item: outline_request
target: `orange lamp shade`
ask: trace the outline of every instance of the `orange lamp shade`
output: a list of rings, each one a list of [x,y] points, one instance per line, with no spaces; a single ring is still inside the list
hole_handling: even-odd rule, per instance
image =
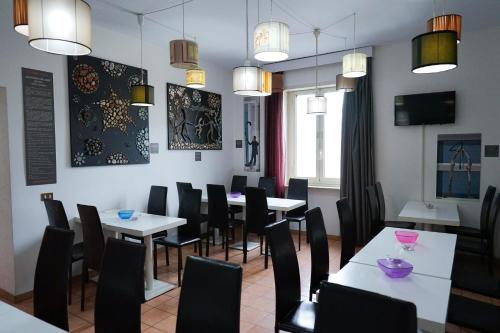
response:
[[[460,43],[461,39],[462,21],[462,16],[457,14],[446,14],[448,15],[443,15],[432,18],[427,21],[427,32],[438,31],[455,31],[457,34],[457,43]]]
[[[13,0],[13,19],[14,27],[15,31],[25,36],[29,36],[28,23],[28,9],[27,4],[28,0]]]

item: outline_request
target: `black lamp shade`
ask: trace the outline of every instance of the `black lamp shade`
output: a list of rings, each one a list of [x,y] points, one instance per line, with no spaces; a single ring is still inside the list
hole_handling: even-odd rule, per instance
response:
[[[456,68],[458,64],[457,59],[457,33],[454,31],[444,30],[446,31],[436,31],[423,34],[412,39],[412,73],[435,73],[450,70]]]
[[[138,84],[140,85],[135,85],[131,86],[131,105],[136,106],[150,106],[154,105],[154,87],[149,85]]]
[[[336,90],[339,91],[347,92],[351,92],[355,90],[357,81],[356,78],[352,78],[344,77],[343,74],[340,74],[336,75]]]

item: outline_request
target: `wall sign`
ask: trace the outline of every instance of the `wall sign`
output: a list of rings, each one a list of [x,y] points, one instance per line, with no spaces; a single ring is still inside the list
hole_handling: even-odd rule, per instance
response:
[[[25,160],[26,182],[28,186],[33,185],[53,184],[57,183],[54,113],[53,80],[53,73],[31,69],[22,68],[23,101],[24,115],[25,155]]]

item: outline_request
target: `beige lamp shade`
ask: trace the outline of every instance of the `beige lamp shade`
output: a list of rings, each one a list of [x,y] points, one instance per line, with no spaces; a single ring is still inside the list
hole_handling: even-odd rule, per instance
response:
[[[347,78],[355,78],[365,76],[367,72],[367,58],[366,54],[356,52],[348,54],[343,57],[343,76]]]
[[[27,4],[28,0],[13,0],[13,22],[15,31],[23,35],[27,36],[29,35],[28,22],[28,6]]]
[[[154,106],[154,87],[149,85],[143,84],[140,84],[131,86],[131,105],[136,106]]]
[[[457,14],[446,14],[448,15],[443,15],[432,18],[427,21],[427,32],[444,31],[455,31],[457,34],[457,43],[460,43],[461,39],[462,21],[462,16]]]
[[[272,87],[273,77],[271,72],[261,69],[260,68],[261,76],[261,95],[259,96],[268,96],[272,94]]]
[[[91,8],[84,0],[28,0],[29,44],[35,48],[50,53],[73,56],[77,56],[86,55],[91,53],[92,30],[91,21]]]
[[[186,70],[186,86],[192,88],[197,89],[205,87],[205,72],[203,69],[197,68],[199,69],[192,69]]]
[[[282,61],[287,59],[289,55],[289,29],[288,25],[282,22],[272,21],[271,21],[258,24],[254,31],[254,58],[260,61],[271,62]]]
[[[249,61],[246,61],[244,65],[233,69],[233,92],[238,95],[249,96],[260,96],[261,94],[262,84],[261,79],[262,81],[261,69],[255,66],[251,66]]]
[[[454,31],[436,31],[419,35],[412,40],[412,72],[419,74],[434,73],[441,72],[453,69],[458,66],[457,51],[457,33]]]
[[[327,112],[327,98],[321,95],[317,94],[313,97],[309,97],[307,100],[307,114],[326,114]]]
[[[196,42],[189,40],[181,39],[183,40],[174,40],[170,41],[170,65],[173,67],[183,69],[194,69],[198,68],[199,58],[198,50],[198,46]]]
[[[341,74],[336,75],[336,89],[337,91],[350,92],[354,91],[356,87],[356,82],[357,82],[356,78],[349,78],[345,77]]]

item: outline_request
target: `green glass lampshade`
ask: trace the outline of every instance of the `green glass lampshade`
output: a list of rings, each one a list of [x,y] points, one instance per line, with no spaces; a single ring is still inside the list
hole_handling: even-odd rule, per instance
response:
[[[454,31],[444,30],[446,31],[436,31],[423,34],[412,39],[412,73],[434,73],[441,72],[453,69],[458,66],[457,55],[457,33]]]
[[[149,85],[141,84],[131,86],[131,105],[136,106],[150,106],[154,105],[154,87]]]

